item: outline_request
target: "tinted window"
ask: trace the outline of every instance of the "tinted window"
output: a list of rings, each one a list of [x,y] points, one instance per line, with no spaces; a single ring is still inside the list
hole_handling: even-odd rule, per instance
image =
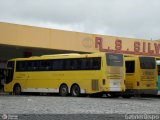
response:
[[[20,62],[16,62],[16,71],[22,71],[26,70],[27,64],[26,63],[28,62],[22,61],[18,61]]]
[[[62,70],[64,66],[63,65],[64,61],[62,60],[53,60],[53,70]]]
[[[39,61],[34,61],[34,67],[35,65],[37,69],[35,69],[35,71],[40,71],[38,70],[43,71],[51,70],[53,66],[53,62],[50,60],[41,60]],[[34,69],[32,69],[33,70],[34,72]]]
[[[84,58],[68,59],[62,59],[46,60],[39,60],[23,61],[17,61],[16,71],[49,71],[56,70],[54,71],[59,70],[100,70],[101,66],[101,59],[100,57],[96,57],[94,58]]]
[[[126,73],[134,73],[135,71],[135,61],[125,61]]]
[[[140,65],[141,69],[155,69],[156,66],[156,62],[154,57],[141,57],[139,58],[140,62]]]
[[[107,60],[107,65],[110,66],[123,66],[123,55],[119,54],[116,54],[108,53],[106,54]]]

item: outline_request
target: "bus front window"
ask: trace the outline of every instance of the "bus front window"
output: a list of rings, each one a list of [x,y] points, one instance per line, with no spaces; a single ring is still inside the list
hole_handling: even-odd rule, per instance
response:
[[[119,54],[106,53],[108,54],[106,54],[107,65],[110,66],[123,66],[123,55]]]

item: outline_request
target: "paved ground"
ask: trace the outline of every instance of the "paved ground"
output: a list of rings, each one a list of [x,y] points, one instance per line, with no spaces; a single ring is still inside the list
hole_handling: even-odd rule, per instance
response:
[[[4,95],[0,95],[0,114],[160,114],[160,98],[132,98],[128,99],[120,98],[100,98],[80,97],[70,97],[50,96],[38,96],[24,95],[20,96]]]

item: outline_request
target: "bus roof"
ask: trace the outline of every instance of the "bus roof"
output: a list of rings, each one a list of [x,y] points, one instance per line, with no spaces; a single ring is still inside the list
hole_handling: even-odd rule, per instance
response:
[[[77,55],[81,55],[77,53],[69,53],[67,54],[57,54],[47,55],[43,55],[40,57],[48,57],[61,56],[69,56],[74,55],[72,56]]]
[[[96,52],[92,53],[81,53],[83,54],[74,53],[60,54],[55,54],[47,55],[37,56],[33,56],[26,58],[18,58],[8,60],[10,61],[19,60],[17,61],[26,60],[36,60],[51,59],[61,59],[65,58],[63,59],[68,58],[83,58],[87,57],[85,58],[90,57],[99,57],[106,54],[105,52]],[[118,53],[112,53],[115,54],[120,54]]]
[[[100,53],[95,53],[81,54],[75,53],[63,54],[59,54],[47,55],[37,56],[33,56],[26,58],[19,58],[11,59],[8,61],[21,60],[37,60],[50,59],[54,59],[69,58],[81,58],[88,57],[101,56],[102,54],[106,54],[102,52],[98,52]]]

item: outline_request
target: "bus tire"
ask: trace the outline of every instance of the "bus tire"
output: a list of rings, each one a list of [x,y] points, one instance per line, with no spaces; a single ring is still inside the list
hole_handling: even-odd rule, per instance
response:
[[[62,84],[59,89],[59,92],[60,96],[67,96],[68,94],[68,88],[66,84]]]
[[[20,95],[21,93],[21,86],[19,84],[15,84],[13,90],[13,94],[16,95]]]
[[[77,84],[73,84],[75,85],[72,85],[71,90],[71,95],[74,97],[78,97],[80,94],[80,88]]]

